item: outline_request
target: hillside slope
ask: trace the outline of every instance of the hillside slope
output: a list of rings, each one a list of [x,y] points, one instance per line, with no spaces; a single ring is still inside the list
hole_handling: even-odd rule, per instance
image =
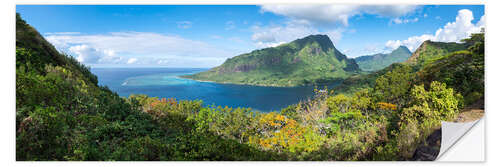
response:
[[[390,65],[394,63],[398,63],[406,61],[410,57],[412,53],[411,52],[408,48],[404,46],[401,46],[394,50],[390,53],[385,54],[381,53],[373,55],[371,55],[356,57],[355,60],[356,62],[363,71],[377,71],[389,66]]]
[[[282,114],[297,119],[308,120],[331,116],[321,123],[332,123],[329,125],[319,124],[335,130],[335,135],[342,137],[356,136],[351,139],[342,142],[353,144],[359,144],[355,139],[363,138],[366,130],[352,125],[357,123],[363,125],[374,123],[382,129],[371,129],[375,131],[381,130],[382,137],[363,141],[360,145],[367,144],[378,145],[376,151],[369,156],[375,160],[434,160],[439,152],[439,141],[441,134],[438,129],[443,121],[469,121],[481,118],[484,114],[484,32],[472,34],[460,43],[438,43],[441,47],[432,49],[432,42],[427,42],[418,49],[422,51],[416,60],[428,60],[405,63],[396,63],[379,71],[368,74],[355,75],[345,80],[342,85],[330,91],[326,88],[319,92],[316,98],[290,106],[282,110]],[[454,51],[458,47],[467,49]],[[342,130],[345,134],[337,132],[338,128]],[[357,153],[365,153],[363,149]]]
[[[279,46],[257,50],[228,59],[223,64],[208,71],[195,74],[183,77],[197,80],[212,81],[223,83],[241,84],[267,86],[295,86],[310,85],[320,83],[326,83],[343,79],[359,71],[359,68],[353,59],[349,59],[335,48],[327,35],[312,35]]]
[[[340,93],[351,93],[361,89],[374,86],[377,77],[382,75],[391,71],[397,67],[409,68],[412,73],[414,73],[422,69],[426,66],[433,63],[437,60],[446,57],[450,54],[454,52],[462,50],[465,50],[472,44],[468,43],[460,43],[448,42],[450,43],[441,42],[425,41],[420,45],[414,53],[406,60],[399,63],[395,63],[391,65],[380,70],[376,71],[372,73],[354,75],[344,80],[342,84],[335,88],[336,91]]]
[[[267,160],[275,158],[274,153],[268,153],[240,143],[236,140],[223,138],[218,135],[209,132],[195,131],[197,127],[194,121],[188,119],[188,115],[201,110],[202,106],[201,101],[176,101],[169,98],[168,105],[168,115],[165,108],[157,108],[165,105],[168,101],[142,96],[133,96],[126,99],[120,97],[106,87],[98,86],[96,76],[89,72],[89,69],[70,56],[61,54],[32,27],[27,24],[17,13],[16,21],[16,160],[21,161],[72,160],[76,161],[87,160],[196,160]]]
[[[467,45],[463,43],[447,42],[434,42],[432,41],[428,40],[423,42],[406,62],[417,66],[422,67],[448,54],[453,52],[467,49]]]

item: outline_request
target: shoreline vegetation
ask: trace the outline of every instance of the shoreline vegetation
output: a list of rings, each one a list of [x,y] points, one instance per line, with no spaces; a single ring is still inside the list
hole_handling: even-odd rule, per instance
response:
[[[441,121],[466,120],[469,114],[461,113],[465,109],[469,111],[484,107],[484,32],[474,34],[458,43],[425,42],[411,58],[415,63],[396,63],[376,72],[365,74],[347,75],[359,71],[357,65],[331,47],[326,40],[302,40],[282,48],[303,48],[299,59],[265,59],[270,63],[285,62],[291,68],[288,63],[304,59],[312,67],[328,72],[309,77],[305,80],[295,80],[291,85],[315,82],[325,74],[346,77],[339,87],[332,90],[327,88],[314,89],[314,97],[274,112],[265,113],[253,112],[248,108],[232,108],[225,106],[203,106],[202,100],[182,100],[135,95],[123,98],[105,86],[99,86],[97,78],[88,68],[71,56],[60,53],[17,13],[16,23],[16,161],[118,161],[217,160],[258,161],[269,160],[291,161],[302,160],[326,161],[337,160],[350,161],[373,160],[393,161],[418,160],[432,160],[437,157],[422,155],[422,149],[434,151],[440,147],[421,148],[427,145],[432,145],[439,134],[434,131]],[[237,63],[229,68],[216,68],[224,73],[235,69],[245,71],[254,67]],[[297,77],[310,72],[302,66],[298,66]],[[314,63],[326,58],[330,63]],[[333,63],[337,73],[330,71]]]
[[[344,80],[340,79],[332,81],[325,83],[318,83],[307,85],[301,85],[289,86],[285,86],[277,84],[248,84],[242,83],[224,82],[220,82],[208,80],[203,80],[191,78],[190,75],[180,75],[179,78],[188,79],[200,82],[214,83],[221,84],[241,85],[251,86],[270,87],[300,87],[309,86],[326,85],[331,84],[343,81]]]
[[[193,79],[188,77],[188,75],[178,75],[180,76],[176,76],[176,77],[184,79],[188,79],[200,82],[214,83],[218,83],[217,82],[208,80],[199,80]]]

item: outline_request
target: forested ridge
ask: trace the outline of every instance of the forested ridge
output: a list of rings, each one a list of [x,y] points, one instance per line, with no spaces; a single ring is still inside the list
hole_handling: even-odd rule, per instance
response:
[[[440,121],[455,119],[461,109],[484,98],[484,33],[473,34],[462,42],[463,50],[446,52],[421,52],[417,63],[398,63],[373,73],[353,76],[345,81],[342,86],[333,90],[326,88],[317,88],[313,98],[274,112],[264,113],[254,112],[249,108],[232,108],[221,106],[205,106],[201,100],[191,101],[135,95],[121,97],[106,87],[98,85],[97,77],[86,67],[68,55],[61,54],[17,14],[16,22],[16,160],[23,160],[298,160],[410,160],[418,146],[440,125]],[[425,59],[426,54],[432,54],[432,59]]]

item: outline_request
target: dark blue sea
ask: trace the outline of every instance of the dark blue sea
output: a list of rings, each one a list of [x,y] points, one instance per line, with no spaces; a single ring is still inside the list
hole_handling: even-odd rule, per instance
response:
[[[279,110],[287,106],[312,97],[314,86],[294,87],[269,87],[226,84],[221,84],[210,82],[201,82],[188,79],[180,78],[178,76],[187,74],[191,74],[204,71],[209,69],[177,68],[92,68],[91,71],[98,76],[99,84],[108,86],[112,90],[118,93],[120,96],[127,97],[132,94],[145,94],[152,97],[169,98],[175,98],[179,100],[203,100],[205,106],[214,104],[218,106],[241,107],[249,107],[255,110],[266,112]],[[326,86],[332,88],[340,83],[333,83]]]

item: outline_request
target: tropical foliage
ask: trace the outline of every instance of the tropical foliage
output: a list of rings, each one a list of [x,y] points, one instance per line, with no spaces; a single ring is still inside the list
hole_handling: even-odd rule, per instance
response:
[[[395,64],[375,73],[355,76],[357,80],[365,81],[342,93],[325,88],[313,90],[317,94],[310,99],[274,112],[264,113],[255,112],[249,108],[235,108],[205,105],[199,100],[191,101],[134,95],[124,98],[97,83],[97,77],[90,73],[88,69],[69,56],[60,54],[18,15],[16,37],[16,160],[407,160],[412,157],[417,146],[444,120],[454,119],[461,108],[471,102],[479,100],[484,97],[484,33],[474,34],[463,42],[469,49],[444,55],[421,67],[410,64]]]

